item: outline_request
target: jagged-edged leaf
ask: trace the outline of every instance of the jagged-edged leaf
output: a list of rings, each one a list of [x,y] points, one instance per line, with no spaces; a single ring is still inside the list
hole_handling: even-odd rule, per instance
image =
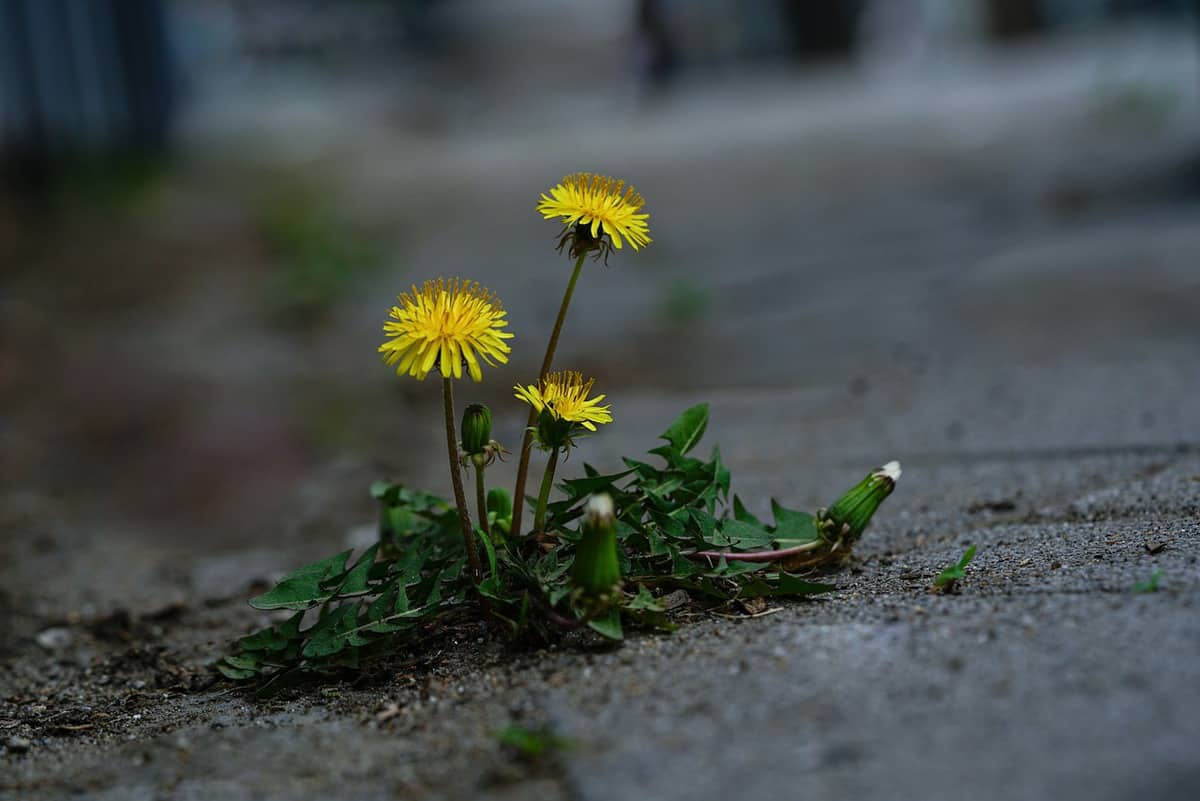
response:
[[[247,654],[229,655],[224,658],[224,663],[238,669],[247,670],[257,670],[260,661],[257,657]]]
[[[335,594],[340,596],[354,594],[359,594],[367,591],[369,575],[374,563],[379,546],[378,542],[365,550],[353,567],[341,581]]]
[[[304,614],[301,610],[280,625],[266,628],[238,640],[238,647],[243,651],[280,651],[285,649],[291,641],[299,638],[299,627]]]
[[[734,518],[738,521],[751,524],[761,527],[764,527],[759,519],[745,508],[739,496],[734,494],[733,510]]]
[[[801,545],[819,539],[813,516],[805,512],[790,510],[782,506],[772,499],[772,510],[775,520],[774,540],[777,547],[781,549]]]
[[[775,536],[759,525],[738,520],[726,520],[721,527],[721,532],[729,542],[731,547],[742,550],[769,549]]]
[[[352,551],[348,550],[305,566],[287,575],[269,591],[250,600],[251,606],[261,610],[284,609],[302,610],[326,601],[332,596],[332,592],[322,588],[323,584],[344,571],[346,562]]]
[[[621,624],[620,613],[619,609],[613,609],[604,616],[593,619],[587,622],[588,627],[606,637],[618,641],[623,639],[623,633]]]
[[[707,403],[700,403],[686,410],[676,419],[660,437],[667,440],[679,454],[686,454],[698,443],[706,430],[709,414],[709,407]]]
[[[342,650],[347,644],[345,634],[356,626],[358,603],[347,603],[333,609],[306,632],[307,640],[302,652],[303,656],[311,658],[328,656]]]
[[[835,591],[837,586],[815,582],[810,582],[787,573],[781,572],[775,576],[773,581],[767,578],[758,578],[744,585],[738,592],[738,597],[745,598],[812,595]]]
[[[255,669],[246,669],[234,667],[223,661],[216,664],[216,669],[227,678],[236,681],[240,681],[257,677],[259,675],[259,671]]]
[[[707,543],[711,543],[717,529],[717,521],[712,514],[700,509],[691,509],[689,511],[693,522],[696,527],[701,538]]]
[[[642,610],[646,611],[661,612],[665,610],[650,593],[648,589],[643,585],[639,585],[638,592],[636,596],[627,602],[625,608],[629,610],[637,611]]]
[[[594,475],[577,479],[568,479],[560,483],[571,498],[580,498],[591,494],[609,489],[612,485],[624,478],[633,472],[633,468],[616,473],[601,475]]]

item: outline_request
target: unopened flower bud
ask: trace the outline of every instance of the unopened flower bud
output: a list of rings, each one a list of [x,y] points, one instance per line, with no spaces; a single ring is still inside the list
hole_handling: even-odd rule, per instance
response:
[[[891,494],[901,473],[899,462],[892,461],[873,471],[857,485],[848,491],[829,508],[818,512],[817,525],[823,539],[832,544],[851,545],[862,533],[882,501]]]
[[[494,488],[488,492],[486,500],[487,511],[492,530],[498,530],[505,534],[510,531],[512,518],[513,508],[511,497],[507,491],[501,488]]]
[[[461,431],[461,446],[464,453],[471,455],[484,454],[491,440],[491,415],[488,407],[480,404],[469,404],[463,412]]]
[[[612,498],[605,493],[591,496],[587,504],[581,531],[582,537],[577,548],[571,575],[572,583],[587,595],[595,596],[610,593],[620,584],[621,577],[617,551],[616,526]]]

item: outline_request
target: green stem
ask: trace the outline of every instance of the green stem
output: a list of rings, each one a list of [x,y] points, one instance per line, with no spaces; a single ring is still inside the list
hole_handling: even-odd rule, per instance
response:
[[[531,407],[523,437],[513,500],[513,515],[511,527],[511,535],[514,539],[520,536],[521,531],[524,494],[533,439],[533,428],[537,419],[537,410]],[[577,257],[571,277],[563,297],[553,330],[550,336],[538,380],[539,384],[548,375],[565,319],[587,252],[585,251]]]
[[[456,504],[458,512],[464,540],[464,544],[474,584],[479,584],[482,579],[482,570],[467,507],[458,458],[457,438],[455,433],[453,391],[450,377],[443,377],[443,393],[449,463]]]
[[[490,536],[486,498],[485,485],[485,467],[482,460],[474,463],[475,475],[476,501],[477,501],[479,526],[486,536]]]
[[[554,447],[551,451],[541,485],[535,513],[534,531],[543,532],[545,522],[548,499],[552,486],[557,463],[559,449]]]

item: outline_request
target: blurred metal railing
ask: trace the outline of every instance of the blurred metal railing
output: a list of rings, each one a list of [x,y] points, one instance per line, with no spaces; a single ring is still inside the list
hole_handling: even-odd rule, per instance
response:
[[[0,149],[5,160],[26,162],[25,167],[67,154],[157,151],[165,147],[174,104],[164,8],[161,0],[0,0]]]

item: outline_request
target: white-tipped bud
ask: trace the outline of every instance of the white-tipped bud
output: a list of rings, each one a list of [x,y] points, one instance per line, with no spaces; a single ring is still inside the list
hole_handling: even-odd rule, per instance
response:
[[[876,474],[890,479],[894,482],[898,480],[902,473],[900,462],[893,460],[883,465],[875,471]]]
[[[571,574],[574,585],[588,595],[596,596],[607,595],[620,584],[621,576],[618,555],[613,501],[608,494],[597,494],[588,499],[581,528],[581,538],[577,547]]]
[[[593,494],[589,499],[585,509],[585,513],[590,522],[594,521],[598,523],[612,518],[614,512],[612,499],[607,493]]]

